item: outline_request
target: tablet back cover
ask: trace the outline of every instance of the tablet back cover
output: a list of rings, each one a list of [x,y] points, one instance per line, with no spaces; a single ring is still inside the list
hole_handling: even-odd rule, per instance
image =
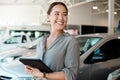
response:
[[[24,65],[28,65],[32,67],[37,68],[42,72],[44,72],[48,73],[53,72],[48,66],[39,59],[31,59],[25,58],[21,58],[18,60],[24,64]]]

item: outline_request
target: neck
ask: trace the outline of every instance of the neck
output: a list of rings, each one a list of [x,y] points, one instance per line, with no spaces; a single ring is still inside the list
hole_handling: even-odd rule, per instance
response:
[[[55,32],[51,31],[51,33],[49,37],[54,38],[55,38],[64,33],[64,31],[57,31]]]

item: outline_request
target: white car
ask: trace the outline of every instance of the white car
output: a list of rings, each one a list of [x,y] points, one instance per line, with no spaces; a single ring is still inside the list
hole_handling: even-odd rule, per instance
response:
[[[24,69],[24,65],[19,62],[18,60],[14,60],[13,62],[2,66],[1,68],[0,66],[0,80],[33,80],[33,79],[32,75],[26,73]]]
[[[20,35],[15,35],[7,36],[0,40],[0,53],[11,49],[14,49],[20,46],[24,46],[29,43],[32,42],[31,38],[26,34],[18,34]]]
[[[114,71],[109,74],[107,80],[120,80],[120,68]]]
[[[10,51],[4,52],[0,55],[0,80],[33,80],[31,75],[30,75],[26,73],[25,73],[24,69],[24,65],[20,62],[19,63],[19,58],[21,57],[25,57],[29,58],[27,57],[31,58],[35,57],[36,51],[36,46],[39,40],[38,38],[37,40],[35,40],[29,44],[27,45],[22,48],[17,48]],[[7,54],[4,54],[5,53]]]
[[[108,74],[112,72],[120,67],[120,34],[107,35],[107,34],[93,34],[91,35],[81,35],[76,37],[80,43],[80,51],[81,49],[80,56],[80,68],[79,73],[78,80],[107,80]],[[32,76],[24,71],[24,66],[19,60],[15,60],[5,65],[1,66],[0,75],[1,80],[3,77],[6,80],[33,80]],[[4,73],[6,74],[3,74]]]
[[[30,57],[35,55],[36,51],[36,46],[39,40],[40,39],[37,39],[32,42],[25,45],[23,46],[25,47],[20,47],[13,49],[2,52],[1,51],[0,58],[0,66],[5,64],[6,65],[8,63],[12,62],[14,60],[24,56],[25,57]]]
[[[14,49],[2,52],[0,55],[0,66],[5,64],[6,65],[8,63],[12,62],[14,60],[19,58],[20,57],[24,56],[28,57],[26,56],[31,56],[35,54],[36,49],[35,48],[31,49],[27,48],[19,48],[21,47]]]

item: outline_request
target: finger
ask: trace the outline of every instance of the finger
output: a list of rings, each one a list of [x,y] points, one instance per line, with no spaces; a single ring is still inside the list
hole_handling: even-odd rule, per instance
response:
[[[27,73],[33,74],[33,70],[27,69],[26,70]]]
[[[33,68],[30,66],[26,65],[25,68],[32,70]]]
[[[25,66],[25,72],[30,73],[33,71],[31,68]]]
[[[24,65],[27,67],[32,68],[32,67],[28,65]]]

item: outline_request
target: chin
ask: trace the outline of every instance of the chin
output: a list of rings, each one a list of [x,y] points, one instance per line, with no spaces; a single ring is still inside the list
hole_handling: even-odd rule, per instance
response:
[[[63,27],[57,27],[58,30],[63,30],[65,28]]]

